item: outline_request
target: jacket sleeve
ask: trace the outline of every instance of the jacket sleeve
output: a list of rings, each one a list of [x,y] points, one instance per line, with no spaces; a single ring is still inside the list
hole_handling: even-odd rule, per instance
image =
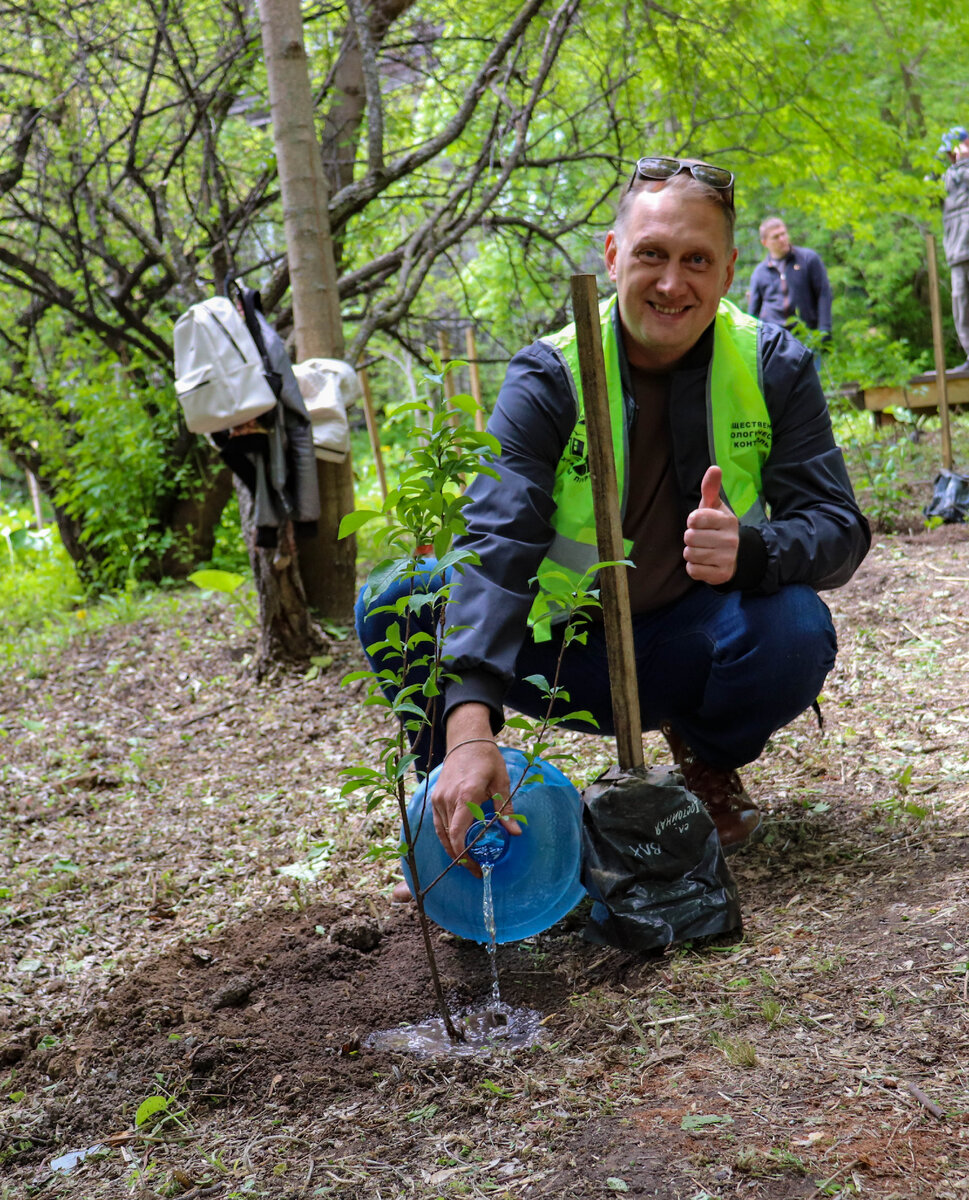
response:
[[[763,489],[769,510],[769,521],[756,527],[767,551],[764,573],[755,591],[772,592],[784,584],[805,583],[819,590],[835,588],[847,582],[867,553],[872,538],[868,522],[857,505],[841,450],[835,444],[829,414],[811,353],[782,330],[765,326],[763,368],[765,396],[772,421],[772,447],[762,472]]]
[[[549,348],[537,343],[513,357],[487,429],[502,445],[496,464],[498,478],[480,474],[468,489],[472,502],[466,509],[467,531],[457,546],[474,550],[479,557],[477,565],[466,564],[460,577],[455,577],[446,613],[445,653],[460,681],[448,684],[445,695],[445,717],[458,704],[473,701],[490,705],[495,733],[501,726],[503,697],[513,679],[516,661],[526,633],[528,615],[537,589],[533,580],[552,540],[553,490],[557,465],[576,418],[575,403],[566,370]]]
[[[258,314],[269,364],[281,377],[279,406],[284,435],[279,441],[278,452],[280,459],[278,471],[283,477],[275,481],[280,489],[285,488],[292,510],[292,517],[302,534],[313,533],[321,511],[311,424],[299,386],[283,341],[262,314]]]

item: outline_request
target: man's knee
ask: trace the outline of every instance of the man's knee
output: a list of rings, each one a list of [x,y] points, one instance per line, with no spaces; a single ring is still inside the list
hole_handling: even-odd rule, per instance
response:
[[[440,591],[448,577],[448,573],[439,571],[435,561],[428,561],[419,567],[391,581],[378,592],[374,591],[372,580],[362,588],[357,598],[354,614],[357,635],[364,649],[373,643],[384,639],[390,627],[408,622],[414,631],[433,627],[436,623],[437,605],[415,606],[408,598],[418,594],[435,594]],[[408,602],[404,607],[399,603],[406,598]]]
[[[775,628],[780,631],[779,666],[786,671],[797,667],[811,677],[821,681],[833,667],[837,652],[837,638],[828,608],[813,589],[804,585],[787,585],[776,594],[781,611],[773,615],[780,622]]]

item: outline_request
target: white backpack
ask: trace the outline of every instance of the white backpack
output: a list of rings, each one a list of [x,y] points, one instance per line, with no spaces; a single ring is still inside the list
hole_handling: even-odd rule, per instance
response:
[[[326,461],[343,462],[350,450],[349,424],[346,409],[362,396],[362,389],[357,373],[351,365],[341,360],[318,358],[311,358],[295,365],[294,370],[313,429],[313,440],[315,456]]]
[[[276,397],[266,378],[266,369],[258,347],[242,315],[231,300],[225,297],[215,297],[194,305],[177,319],[174,329],[175,390],[190,432],[206,434],[230,429],[264,414],[276,405]]]

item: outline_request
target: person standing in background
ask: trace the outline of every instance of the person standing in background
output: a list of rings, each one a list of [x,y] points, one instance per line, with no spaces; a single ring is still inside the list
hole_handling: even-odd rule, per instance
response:
[[[751,315],[792,330],[798,320],[810,329],[820,332],[824,342],[830,338],[832,325],[832,297],[827,273],[821,258],[812,250],[792,244],[784,221],[777,217],[769,217],[762,222],[759,229],[760,239],[768,255],[755,269],[751,278],[747,310]]]
[[[951,273],[952,310],[957,335],[967,359],[952,373],[969,374],[969,131],[964,127],[953,127],[944,134],[937,154],[950,162],[943,179],[945,193],[943,204],[943,248],[946,261]]]

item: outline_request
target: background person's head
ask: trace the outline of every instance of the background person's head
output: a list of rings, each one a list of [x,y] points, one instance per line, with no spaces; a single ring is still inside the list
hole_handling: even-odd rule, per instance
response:
[[[697,182],[687,170],[663,180],[633,180],[621,200],[615,226],[606,237],[605,259],[610,278],[615,283],[626,352],[632,366],[662,372],[675,366],[697,342],[714,318],[720,301],[732,283],[737,252],[733,245],[731,209],[725,202],[724,190]]]
[[[969,130],[961,126],[955,126],[946,131],[942,136],[940,146],[937,152],[938,157],[947,159],[951,164],[969,155]]]
[[[772,258],[779,259],[784,257],[791,251],[791,241],[784,221],[777,217],[770,217],[762,221],[759,228],[760,241]]]

